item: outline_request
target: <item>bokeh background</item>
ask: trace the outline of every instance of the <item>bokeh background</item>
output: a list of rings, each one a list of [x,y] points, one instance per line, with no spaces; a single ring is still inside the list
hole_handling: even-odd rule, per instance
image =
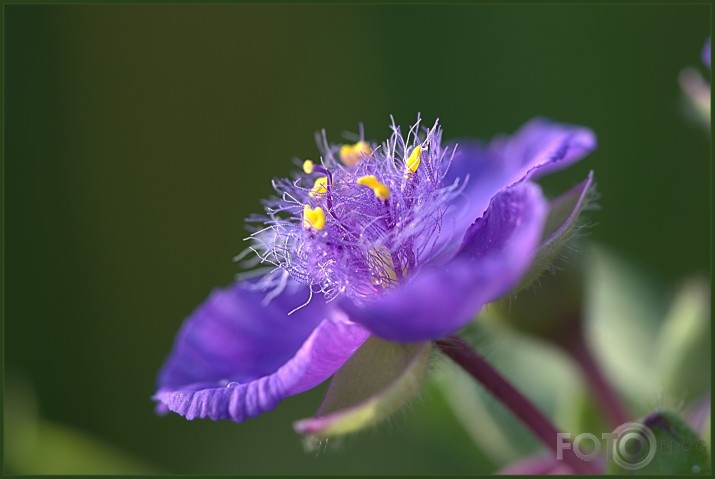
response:
[[[591,214],[590,238],[621,253],[657,281],[670,286],[693,274],[709,275],[710,140],[708,131],[688,119],[676,77],[685,66],[701,67],[700,51],[710,32],[710,6],[692,5],[210,5],[5,5],[5,421],[5,450],[8,472],[102,472],[370,474],[480,473],[494,471],[495,457],[475,446],[439,394],[428,388],[411,408],[391,423],[321,454],[306,454],[290,423],[315,411],[324,387],[285,401],[276,411],[241,425],[155,416],[151,401],[156,373],[183,318],[215,287],[230,283],[238,268],[231,258],[245,248],[243,219],[260,208],[259,199],[271,193],[270,179],[287,174],[295,158],[316,157],[313,133],[324,128],[335,143],[363,121],[368,139],[381,140],[387,136],[390,113],[400,124],[412,123],[419,111],[428,123],[439,117],[447,139],[510,133],[534,115],[589,126],[598,134],[599,149],[580,164],[543,182],[552,195],[596,170],[601,210]],[[29,460],[20,444],[29,431],[41,431],[42,441]]]

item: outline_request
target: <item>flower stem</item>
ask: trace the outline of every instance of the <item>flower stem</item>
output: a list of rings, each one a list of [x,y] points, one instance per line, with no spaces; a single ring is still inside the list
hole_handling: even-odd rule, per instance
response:
[[[583,329],[583,321],[577,313],[567,321],[570,326],[556,343],[572,358],[579,367],[589,388],[594,395],[600,407],[611,427],[615,428],[628,421],[630,416],[617,394],[604,375],[586,340]]]
[[[453,361],[460,366],[524,423],[541,442],[555,453],[562,451],[564,462],[577,474],[602,474],[598,463],[583,461],[575,455],[573,448],[564,448],[563,444],[570,441],[563,439],[559,440],[559,432],[544,414],[538,409],[481,356],[474,351],[468,343],[458,336],[453,336],[436,341],[436,345]]]
[[[592,392],[596,397],[611,426],[615,428],[628,421],[629,417],[617,395],[604,376],[600,368],[592,354],[582,335],[579,335],[577,341],[565,347],[566,350],[576,362],[579,366]]]

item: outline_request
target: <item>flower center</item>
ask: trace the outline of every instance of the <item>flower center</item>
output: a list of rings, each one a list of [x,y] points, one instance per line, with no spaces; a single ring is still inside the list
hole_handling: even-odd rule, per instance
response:
[[[419,130],[419,122],[410,129],[406,139],[401,136],[399,128],[393,125],[393,135],[383,145],[370,145],[363,140],[351,145],[331,146],[324,143],[320,165],[306,159],[303,164],[303,173],[292,180],[282,179],[273,183],[281,198],[266,203],[267,216],[248,219],[255,223],[262,223],[266,226],[251,235],[252,247],[261,259],[277,267],[267,281],[283,282],[285,273],[332,299],[341,294],[359,297],[375,294],[407,280],[414,271],[437,256],[440,247],[438,243],[441,221],[451,201],[459,192],[461,184],[442,185],[454,149],[449,154],[440,147],[441,131],[437,123],[430,129]]]

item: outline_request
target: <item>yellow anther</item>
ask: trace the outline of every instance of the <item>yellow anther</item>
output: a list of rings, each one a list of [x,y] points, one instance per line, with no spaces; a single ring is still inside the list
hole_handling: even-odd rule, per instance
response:
[[[364,157],[369,156],[372,152],[370,147],[365,141],[360,141],[352,145],[342,145],[339,152],[340,160],[346,165],[353,166],[359,162]]]
[[[386,200],[390,195],[390,191],[388,187],[380,182],[375,175],[366,175],[357,179],[357,184],[369,187],[373,190],[374,195],[378,198],[382,200]]]
[[[388,249],[382,246],[371,249],[368,253],[368,259],[371,271],[371,281],[375,286],[388,287],[396,285],[400,278],[397,272],[396,266],[401,266],[394,263],[395,258],[399,264],[399,259],[391,255]],[[408,271],[406,267],[402,265],[401,270],[401,277],[407,277]]]
[[[413,149],[406,162],[406,174],[410,174],[416,172],[420,164],[421,159],[422,147],[419,145]]]
[[[368,156],[372,153],[371,149],[368,143],[363,141],[359,141],[354,145],[353,146],[354,151],[361,154],[361,155]]]
[[[308,205],[304,205],[303,218],[303,223],[304,227],[308,228],[312,228],[319,231],[325,227],[326,217],[321,207],[312,208]]]
[[[310,174],[312,173],[314,168],[314,163],[310,160],[308,159],[304,161],[303,166],[303,170],[306,174]]]
[[[355,158],[353,152],[353,147],[350,145],[342,145],[339,152],[340,157],[341,161],[345,164],[352,165],[357,162],[358,158]]]
[[[321,196],[326,193],[327,193],[328,179],[327,177],[320,177],[315,180],[314,185],[309,195],[313,198],[317,198]]]
[[[395,266],[391,256],[387,248],[380,246],[369,251],[373,271],[372,280],[376,285],[385,286],[389,285],[390,283],[394,284],[398,278],[395,270]]]

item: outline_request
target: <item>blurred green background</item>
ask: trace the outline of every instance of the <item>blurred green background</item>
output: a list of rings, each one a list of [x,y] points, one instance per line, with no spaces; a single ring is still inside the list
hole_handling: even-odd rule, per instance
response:
[[[429,123],[439,116],[447,139],[509,133],[535,115],[590,126],[598,134],[599,149],[580,164],[543,182],[552,195],[596,171],[602,210],[591,214],[590,238],[621,252],[664,284],[673,285],[693,273],[707,275],[709,258],[710,139],[706,131],[687,119],[677,78],[682,67],[700,66],[700,51],[709,34],[710,8],[704,5],[369,5],[227,5],[5,6],[5,316],[6,418],[19,425],[12,431],[43,430],[46,450],[65,458],[58,445],[76,447],[88,472],[385,474],[474,473],[493,471],[496,459],[474,447],[440,396],[427,390],[410,410],[389,425],[350,440],[336,451],[306,455],[290,424],[316,410],[324,387],[286,401],[274,412],[241,425],[155,417],[150,399],[156,374],[184,317],[215,287],[229,283],[238,269],[231,257],[245,248],[243,218],[260,209],[259,199],[271,193],[270,178],[287,174],[294,158],[316,157],[313,134],[324,127],[333,142],[364,121],[368,139],[381,140],[387,136],[390,113],[403,125],[413,121],[419,111]],[[37,458],[14,461],[15,472],[58,472],[61,462]],[[6,453],[20,441],[5,431]],[[31,422],[36,409],[45,422]]]

